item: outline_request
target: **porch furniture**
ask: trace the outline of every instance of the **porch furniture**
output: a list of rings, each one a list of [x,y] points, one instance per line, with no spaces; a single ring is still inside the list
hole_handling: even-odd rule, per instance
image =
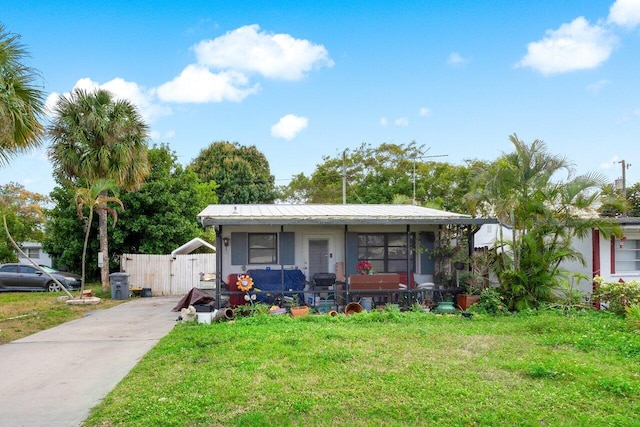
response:
[[[399,274],[395,273],[380,273],[382,274],[364,275],[357,274],[349,276],[349,288],[351,291],[358,290],[399,290],[400,288]]]
[[[401,288],[400,283],[399,274],[395,273],[379,273],[381,274],[363,275],[358,274],[349,276],[349,290],[350,294],[360,298],[369,296],[374,298],[383,299],[387,302],[397,301],[399,292],[406,290]]]
[[[298,269],[272,270],[266,270],[252,269],[245,272],[253,279],[254,285],[254,290],[257,300],[268,303],[273,303],[276,297],[287,295],[292,296],[294,295],[298,297],[300,303],[304,302],[304,296],[303,292],[306,282],[306,276]]]
[[[432,274],[414,274],[413,276],[415,283],[415,291],[419,301],[424,302],[425,300],[429,300],[433,302],[435,298],[434,291],[436,287]]]

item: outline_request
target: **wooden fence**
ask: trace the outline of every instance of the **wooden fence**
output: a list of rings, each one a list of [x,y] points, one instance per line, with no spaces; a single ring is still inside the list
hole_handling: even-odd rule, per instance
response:
[[[200,287],[202,274],[206,274],[209,279],[216,270],[216,255],[211,253],[203,254],[167,255],[123,254],[121,258],[121,272],[129,273],[129,288],[151,288],[152,296],[183,296],[195,287]]]

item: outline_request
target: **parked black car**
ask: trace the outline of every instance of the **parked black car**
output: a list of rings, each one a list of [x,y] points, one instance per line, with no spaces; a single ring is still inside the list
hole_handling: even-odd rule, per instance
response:
[[[0,291],[44,291],[55,292],[61,290],[60,286],[47,274],[31,265],[14,263],[8,264],[0,265]],[[62,284],[68,289],[79,289],[81,286],[81,276],[71,273],[63,272],[44,266],[39,266]]]

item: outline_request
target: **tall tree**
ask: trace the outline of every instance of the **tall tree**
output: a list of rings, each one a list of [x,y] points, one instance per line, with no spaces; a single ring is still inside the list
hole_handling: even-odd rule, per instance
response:
[[[413,202],[414,198],[417,204],[463,213],[467,211],[466,206],[462,203],[464,194],[468,192],[471,180],[469,165],[458,166],[428,160],[428,156],[422,156],[429,150],[413,142],[405,145],[384,143],[376,147],[365,143],[354,150],[345,152],[335,157],[325,156],[310,177],[301,174],[294,176],[289,184],[278,188],[278,199],[282,201],[317,203],[341,203],[343,198],[343,177],[346,176],[346,203],[393,203],[398,195],[404,196]]]
[[[125,208],[116,195],[108,197],[108,193],[117,191],[115,184],[112,180],[103,180],[99,179],[89,188],[81,188],[77,189],[75,198],[78,215],[83,222],[85,233],[82,254],[81,284],[80,295],[82,295],[84,290],[86,275],[86,255],[93,217],[94,211],[103,209],[113,217],[113,225],[116,226],[118,215],[116,209],[110,207],[108,203],[116,203],[123,209]],[[85,217],[84,207],[88,207],[88,217]]]
[[[267,159],[255,146],[245,147],[236,142],[215,142],[203,150],[191,163],[188,167],[195,172],[203,183],[214,182],[217,186],[216,192],[219,202],[223,204],[244,203],[274,203],[275,196],[274,178],[271,174]]]
[[[600,189],[605,179],[596,173],[573,177],[573,169],[566,159],[549,153],[544,143],[538,139],[527,145],[514,134],[509,137],[515,149],[475,172],[480,176],[478,184],[466,199],[477,213],[497,217],[501,225],[513,229],[512,239],[502,239],[494,250],[494,262],[493,267],[497,274],[503,291],[509,296],[512,308],[519,309],[534,307],[551,298],[553,288],[559,283],[561,262],[567,260],[584,261],[580,253],[575,250],[573,244],[574,237],[585,237],[591,229],[598,229],[605,235],[619,232],[619,227],[607,220],[599,217],[596,210],[600,203]],[[562,179],[562,173],[566,173],[566,181]]]
[[[166,254],[195,237],[204,237],[204,230],[197,220],[197,216],[208,204],[217,203],[214,184],[208,183],[202,184],[195,172],[184,168],[179,164],[176,154],[166,145],[152,146],[148,153],[152,171],[138,190],[121,194],[120,198],[127,208],[120,216],[120,226],[110,234],[112,248],[114,253],[125,253]]]
[[[210,183],[202,183],[194,172],[184,168],[180,165],[176,156],[166,145],[152,146],[147,153],[151,168],[149,174],[138,190],[128,192],[120,191],[118,197],[127,208],[123,211],[118,211],[118,223],[116,228],[109,221],[109,248],[112,259],[117,259],[117,255],[126,253],[165,254],[195,237],[200,237],[212,242],[211,229],[204,230],[197,222],[197,214],[208,204],[217,203],[214,186]],[[59,185],[52,191],[51,196],[55,203],[50,212],[46,236],[43,246],[59,263],[77,271],[81,268],[82,240],[83,232],[77,217],[74,201],[76,189]],[[87,276],[91,279],[99,276],[95,261],[99,249],[97,240],[89,240],[87,254],[90,261],[87,265]],[[90,233],[97,235],[98,229],[95,220]]]
[[[40,73],[25,65],[23,61],[27,55],[27,51],[19,41],[19,36],[7,32],[4,25],[0,23],[0,166],[6,165],[14,155],[27,151],[40,145],[43,132],[43,127],[39,120],[44,110],[44,93],[36,84]]]
[[[116,100],[110,92],[103,90],[91,92],[76,88],[69,96],[62,96],[54,110],[54,120],[47,130],[53,141],[49,149],[49,155],[59,179],[68,181],[77,188],[89,188],[99,180],[113,180],[119,189],[130,190],[138,188],[149,172],[149,164],[147,158],[148,129],[135,106],[127,100]],[[103,258],[101,277],[102,286],[105,291],[109,289],[109,263],[107,217],[107,212],[104,206],[99,209],[100,247]]]
[[[622,217],[624,212],[629,217],[640,217],[640,183],[636,183],[631,186],[626,188],[623,195],[622,189],[615,188],[614,185],[610,184],[603,186],[602,193],[606,197],[600,209],[601,216],[612,217]]]
[[[32,241],[40,242],[43,238],[43,234],[46,220],[46,205],[50,200],[45,196],[27,191],[22,185],[14,183],[11,183],[0,186],[0,209],[6,220],[10,233],[17,242]],[[17,260],[16,252],[10,241],[9,236],[4,237],[6,233],[0,233],[0,263],[13,262]]]

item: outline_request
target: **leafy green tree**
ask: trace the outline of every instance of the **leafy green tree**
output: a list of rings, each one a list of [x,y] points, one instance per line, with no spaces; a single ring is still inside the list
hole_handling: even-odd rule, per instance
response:
[[[10,183],[0,186],[0,212],[6,218],[7,228],[12,236],[17,242],[32,241],[41,242],[43,238],[44,229],[46,221],[46,209],[49,199],[45,196],[27,191],[22,185],[15,183]],[[0,263],[13,262],[17,261],[16,251],[10,241],[9,236],[5,236],[5,233],[0,233]]]
[[[536,140],[527,145],[514,134],[509,137],[514,147],[514,152],[502,156],[495,161],[476,171],[479,183],[468,196],[467,200],[477,213],[497,217],[501,225],[511,227],[514,233],[511,240],[502,239],[494,250],[494,260],[493,267],[498,276],[502,290],[510,299],[511,309],[521,309],[537,307],[540,303],[551,299],[553,290],[562,278],[561,262],[567,260],[585,261],[580,253],[575,250],[573,244],[574,237],[586,237],[592,229],[597,229],[606,236],[619,231],[619,226],[597,215],[597,209],[601,201],[599,189],[605,181],[601,175],[591,174],[573,177],[573,169],[566,159],[550,154],[542,141]],[[567,174],[566,181],[558,178],[563,172]]]
[[[38,88],[37,82],[39,75],[37,71],[25,65],[23,61],[27,55],[27,51],[19,41],[19,36],[7,32],[4,25],[0,23],[0,166],[6,165],[12,157],[40,145],[43,128],[39,120],[43,113],[44,107],[44,92]]]
[[[54,206],[48,211],[48,215],[45,237],[43,241],[43,248],[52,258],[54,267],[61,269],[78,272],[82,270],[82,255],[85,233],[84,222],[78,219],[76,200],[77,187],[57,185],[50,194]],[[100,279],[100,271],[97,266],[97,255],[99,251],[99,239],[88,241],[87,252],[91,261],[86,266],[86,280]],[[98,224],[94,222],[90,225],[91,231],[95,235],[99,234]]]
[[[109,224],[109,246],[112,252],[112,258],[117,259],[116,255],[127,253],[165,254],[195,237],[200,237],[211,242],[214,238],[197,223],[197,214],[209,204],[216,203],[215,186],[211,183],[201,183],[196,174],[184,168],[178,163],[176,155],[165,144],[149,148],[148,155],[151,166],[150,173],[138,190],[119,193],[118,197],[127,209],[118,212],[118,223],[116,228]],[[49,225],[44,245],[45,250],[53,256],[57,263],[78,271],[81,267],[83,228],[77,217],[74,200],[76,190],[72,187],[57,186],[51,194],[56,203],[50,214]],[[91,240],[88,245],[87,253],[89,260],[95,260],[99,251],[98,242]],[[90,261],[87,265],[87,278],[97,277],[98,272],[96,262]],[[97,225],[92,223],[92,233],[97,233]]]
[[[343,176],[346,176],[346,203],[393,203],[397,196],[403,196],[418,204],[462,213],[466,213],[467,209],[463,202],[463,197],[469,190],[471,177],[469,165],[459,166],[427,160],[428,156],[422,156],[427,150],[413,142],[406,145],[384,143],[376,147],[365,143],[353,151],[347,151],[335,157],[323,156],[323,161],[309,177],[302,174],[296,175],[289,184],[278,189],[278,200],[290,202],[323,203],[341,203],[343,198]]]
[[[166,254],[195,237],[205,238],[204,230],[197,220],[197,216],[208,204],[217,203],[215,184],[211,183],[201,183],[195,172],[184,168],[179,164],[176,154],[166,145],[154,146],[148,152],[151,167],[150,174],[138,190],[121,194],[120,198],[127,208],[120,216],[119,227],[111,232],[113,252],[118,254],[127,253]]]
[[[116,192],[117,188],[112,180],[103,180],[99,179],[89,188],[81,188],[77,189],[75,198],[77,211],[78,215],[84,224],[85,235],[83,243],[82,256],[81,285],[80,294],[82,295],[84,289],[86,273],[86,258],[87,248],[93,220],[94,211],[98,210],[106,210],[107,214],[113,216],[113,226],[115,227],[118,217],[117,210],[109,206],[109,203],[117,203],[123,210],[124,207],[121,201],[115,196],[108,196],[109,192]],[[88,207],[88,217],[84,217],[84,208]]]
[[[255,146],[246,147],[234,142],[214,142],[208,147],[203,149],[187,168],[196,172],[202,182],[214,182],[217,186],[216,191],[219,203],[226,204],[240,203],[265,204],[273,203],[275,199],[274,177],[271,173],[267,159]]]
[[[603,196],[607,196],[600,209],[601,216],[612,217],[621,217],[625,212],[628,217],[640,217],[640,183],[637,183],[625,189],[625,195],[623,195],[621,189],[617,189],[611,184],[603,185],[602,192]]]
[[[148,174],[149,168],[147,157],[148,128],[142,119],[136,107],[128,101],[115,99],[112,94],[104,90],[92,92],[77,89],[68,96],[63,96],[58,102],[54,110],[54,119],[47,132],[52,137],[52,144],[49,149],[49,155],[59,180],[66,180],[72,185],[78,188],[89,188],[99,180],[113,180],[118,187],[125,190],[137,189]],[[105,291],[109,289],[109,274],[110,262],[108,244],[107,210],[102,207],[99,211],[100,249],[103,256],[103,266],[101,272],[102,287]]]

